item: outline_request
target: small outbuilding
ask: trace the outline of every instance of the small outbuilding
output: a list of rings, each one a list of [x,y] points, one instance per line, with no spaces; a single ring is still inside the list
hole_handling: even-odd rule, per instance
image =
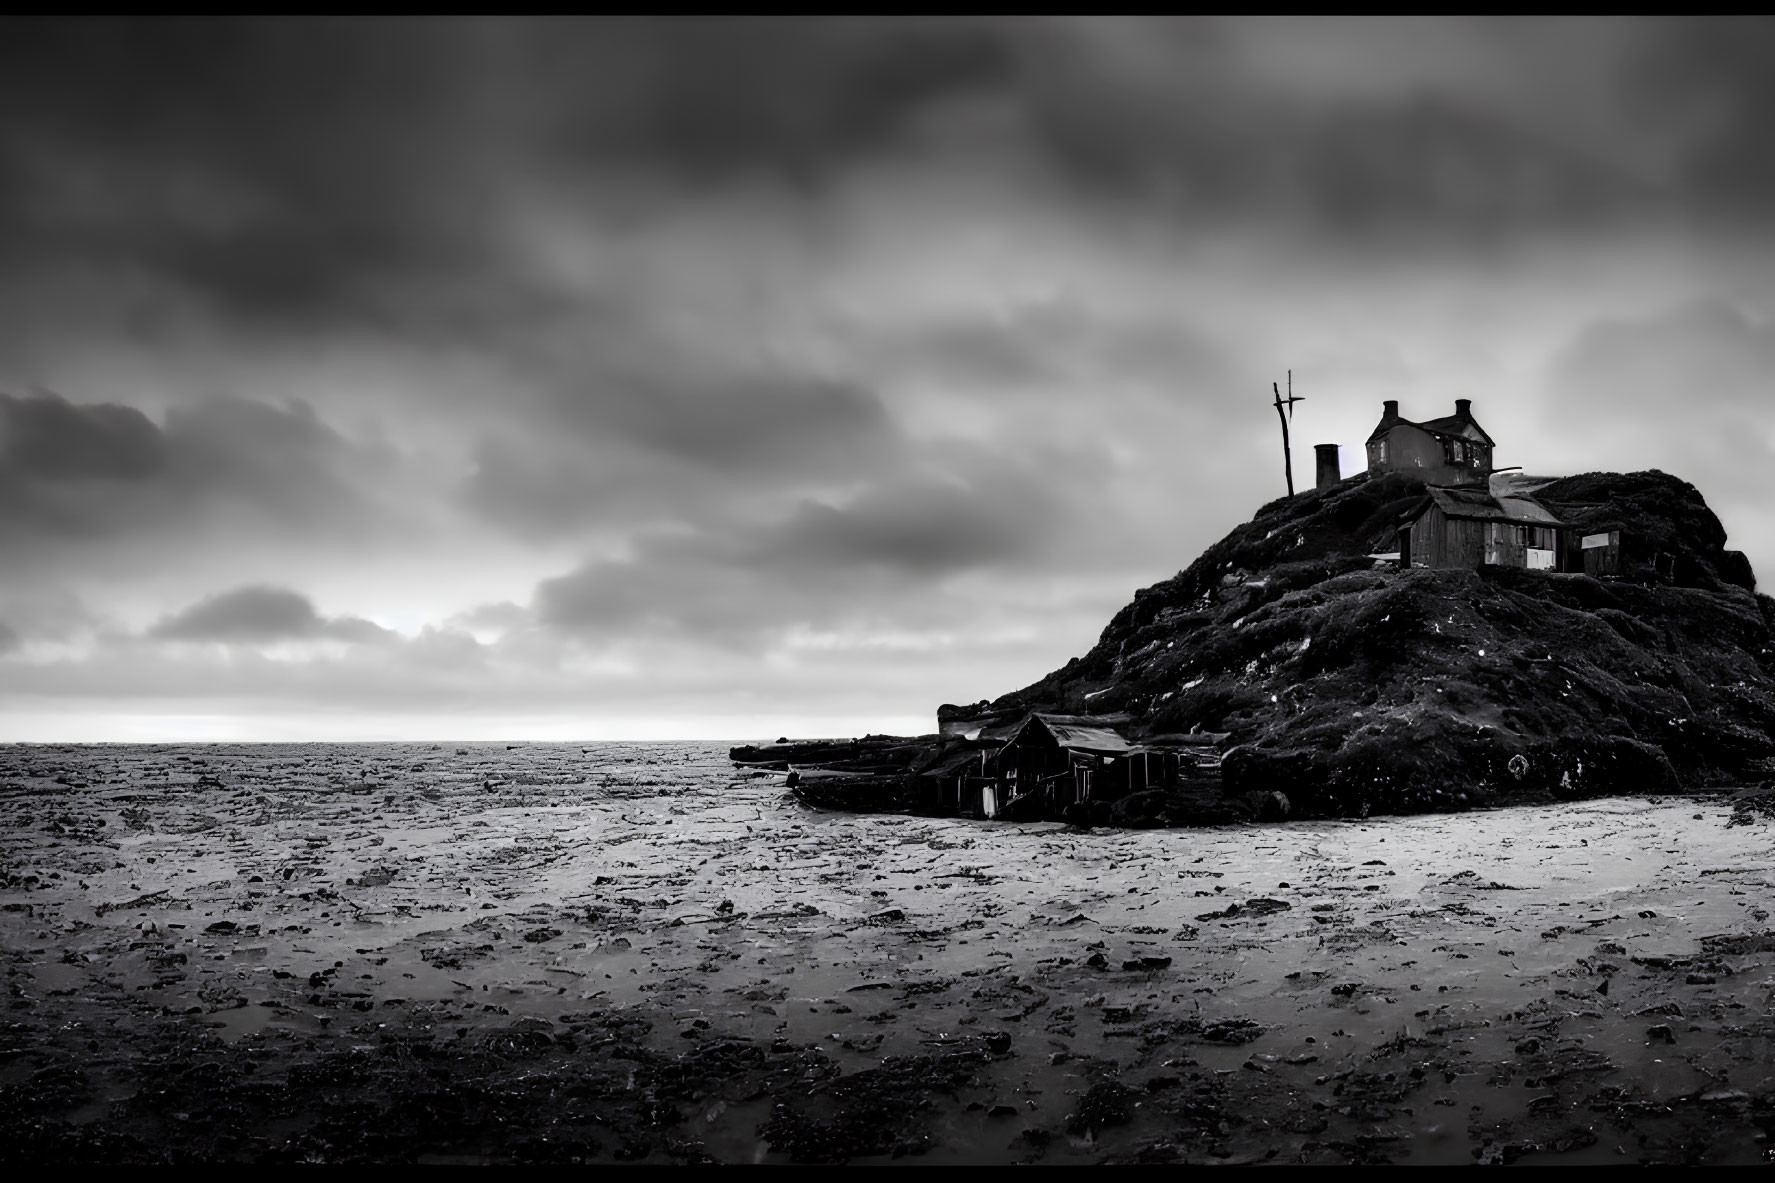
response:
[[[940,719],[941,745],[929,762],[914,773],[929,808],[971,817],[1025,820],[1063,817],[1070,806],[1111,802],[1150,789],[1174,789],[1218,778],[1219,750],[1229,736],[1224,733],[1165,734],[1132,741],[1122,730],[1130,722],[1128,715],[1080,716],[1043,712],[968,719]]]
[[[1048,816],[1093,797],[1093,781],[1119,762],[1117,780],[1128,780],[1127,763],[1140,755],[1134,745],[1100,719],[1032,712],[1019,723],[996,754],[997,813],[1021,801],[1025,810]]]
[[[1612,577],[1621,574],[1621,532],[1617,530],[1584,535],[1580,539],[1579,552],[1584,572],[1594,577]],[[1659,563],[1660,570],[1666,564]]]
[[[1401,567],[1476,567],[1483,563],[1555,571],[1560,570],[1563,524],[1543,506],[1528,496],[1500,495],[1483,488],[1431,486],[1424,501],[1408,515],[1399,532]]]

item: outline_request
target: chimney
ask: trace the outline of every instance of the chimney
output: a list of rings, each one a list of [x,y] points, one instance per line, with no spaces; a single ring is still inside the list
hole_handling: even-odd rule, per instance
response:
[[[1462,398],[1455,400],[1456,416],[1466,419],[1471,419],[1471,399]]]
[[[1387,418],[1396,418],[1399,414],[1398,408],[1399,404],[1397,400],[1384,400],[1383,405],[1383,415]]]
[[[1339,459],[1339,445],[1332,443],[1315,444],[1316,474],[1316,488],[1322,489],[1341,481],[1341,471]]]

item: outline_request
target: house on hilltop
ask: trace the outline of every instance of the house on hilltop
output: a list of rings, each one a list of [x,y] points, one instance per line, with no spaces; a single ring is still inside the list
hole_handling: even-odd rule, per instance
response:
[[[1473,418],[1470,399],[1456,399],[1455,414],[1419,423],[1400,417],[1398,400],[1384,400],[1382,417],[1366,443],[1369,472],[1398,471],[1422,477],[1430,485],[1484,487],[1492,470],[1493,440]]]
[[[1427,486],[1425,497],[1397,523],[1397,557],[1401,567],[1450,568],[1491,564],[1552,571],[1612,572],[1619,536],[1586,536],[1580,543],[1557,516],[1534,498],[1533,491],[1550,480],[1497,471],[1493,465],[1494,441],[1473,417],[1471,399],[1456,399],[1454,414],[1417,423],[1400,415],[1398,400],[1384,400],[1382,417],[1366,442],[1369,475],[1396,471],[1421,478]],[[1321,445],[1320,486],[1339,479],[1335,463],[1327,470],[1322,457],[1335,454],[1333,445]]]

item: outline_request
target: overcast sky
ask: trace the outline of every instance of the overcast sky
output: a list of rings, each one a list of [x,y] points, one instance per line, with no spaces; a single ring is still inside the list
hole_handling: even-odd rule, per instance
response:
[[[1503,464],[1543,473],[1659,467],[1696,483],[1758,569],[1774,577],[1775,159],[1775,25],[1765,21],[1088,20],[747,22],[495,21],[0,22],[0,739],[713,738],[931,730],[936,705],[999,696],[1082,653],[1134,590],[1168,576],[1283,488],[1271,383],[1294,370],[1296,482],[1310,485],[1313,442],[1340,442],[1350,472],[1385,398],[1426,419],[1469,397]]]

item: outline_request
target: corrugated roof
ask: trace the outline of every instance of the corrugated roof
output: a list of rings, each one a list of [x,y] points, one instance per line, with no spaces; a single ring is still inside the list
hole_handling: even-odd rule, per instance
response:
[[[1103,725],[1103,720],[1088,717],[1056,715],[1037,712],[1030,715],[1018,729],[1019,733],[1031,720],[1039,720],[1054,737],[1058,745],[1069,749],[1097,753],[1120,754],[1130,751],[1133,745],[1114,730]]]
[[[1128,752],[1133,746],[1117,733],[1108,729],[1071,727],[1063,725],[1050,725],[1050,729],[1061,746],[1072,750],[1116,754]]]
[[[1496,503],[1504,510],[1505,516],[1508,520],[1521,523],[1557,527],[1566,525],[1549,510],[1533,499],[1523,496],[1508,496],[1496,498]]]
[[[1432,501],[1447,517],[1471,520],[1496,520],[1555,527],[1564,525],[1541,505],[1526,496],[1494,497],[1490,492],[1477,489],[1433,486],[1427,490]]]
[[[1551,476],[1540,476],[1528,474],[1518,471],[1492,472],[1489,477],[1489,486],[1493,495],[1499,497],[1517,497],[1530,496],[1538,489],[1559,479]]]

